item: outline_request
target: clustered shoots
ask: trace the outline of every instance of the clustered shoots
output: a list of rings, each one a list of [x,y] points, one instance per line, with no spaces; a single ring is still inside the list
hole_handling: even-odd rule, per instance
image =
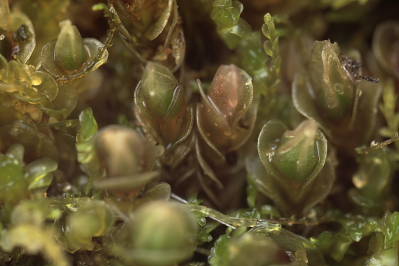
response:
[[[398,210],[399,114],[397,106],[399,83],[399,23],[397,18],[398,2],[377,0],[270,1],[248,0],[110,0],[106,1],[38,0],[0,0],[0,265],[28,266],[37,265],[72,266],[112,265],[123,266],[371,266],[399,266],[399,214]]]

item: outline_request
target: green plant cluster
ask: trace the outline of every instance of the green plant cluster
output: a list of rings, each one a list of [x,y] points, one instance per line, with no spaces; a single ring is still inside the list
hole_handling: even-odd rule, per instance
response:
[[[58,266],[318,266],[399,266],[399,111],[397,106],[399,85],[399,2],[390,0],[194,0],[0,0],[0,265],[25,266],[49,265]]]

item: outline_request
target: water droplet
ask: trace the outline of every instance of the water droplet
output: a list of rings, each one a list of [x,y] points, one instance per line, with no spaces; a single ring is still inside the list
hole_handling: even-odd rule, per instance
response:
[[[361,175],[358,174],[353,176],[352,181],[356,188],[360,189],[360,188],[364,187],[367,183],[367,182],[364,178],[363,179]]]
[[[31,84],[34,86],[38,86],[42,84],[43,81],[42,80],[39,76],[33,76]]]
[[[378,146],[378,142],[374,140],[372,142],[371,140],[370,147],[374,147]]]
[[[275,152],[273,151],[271,152],[266,153],[266,155],[270,163],[271,163],[275,154]]]

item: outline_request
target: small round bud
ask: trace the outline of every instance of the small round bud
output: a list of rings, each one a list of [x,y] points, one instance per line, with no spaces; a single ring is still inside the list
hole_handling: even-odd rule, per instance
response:
[[[95,139],[95,146],[100,159],[107,171],[107,175],[113,177],[127,176],[132,175],[146,171],[151,170],[155,161],[155,147],[149,143],[146,139],[130,128],[122,126],[112,125],[100,130]]]
[[[165,201],[157,201],[146,204],[135,212],[131,226],[132,231],[131,240],[133,256],[136,262],[140,265],[152,266],[155,265],[173,265],[183,261],[192,255],[196,245],[197,224],[195,220],[185,207],[179,204]]]
[[[106,234],[114,222],[114,217],[106,205],[100,201],[87,201],[80,206],[77,211],[71,214],[67,217],[67,221],[65,229],[65,235],[69,247],[72,251],[81,250],[92,250],[94,247],[94,243],[92,242],[92,238],[102,236]]]

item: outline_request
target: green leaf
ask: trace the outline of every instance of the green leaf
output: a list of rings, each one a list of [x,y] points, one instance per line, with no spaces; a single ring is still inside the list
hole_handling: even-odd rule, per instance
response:
[[[210,257],[209,261],[210,265],[215,266],[227,266],[229,261],[228,259],[229,253],[229,244],[230,236],[226,235],[221,235],[223,236],[219,237],[215,243],[213,248],[212,248]]]
[[[34,161],[26,166],[25,171],[25,177],[29,182],[28,190],[33,190],[42,188],[43,189],[47,189],[52,182],[53,177],[52,173],[57,170],[58,165],[54,160],[47,158],[43,158]]]
[[[98,130],[98,126],[92,111],[89,107],[80,113],[79,117],[79,121],[80,125],[76,137],[76,147],[77,151],[78,161],[81,165],[82,169],[90,178],[93,183],[94,179],[100,177],[104,175],[104,171],[100,164],[98,157],[95,150],[94,144],[94,140]]]
[[[70,71],[74,71],[78,70],[87,59],[88,55],[86,50],[84,46],[83,40],[76,26],[72,25],[71,21],[67,20],[60,23],[61,30],[59,35],[58,35],[54,50],[54,59],[55,63],[61,70],[66,72]]]

